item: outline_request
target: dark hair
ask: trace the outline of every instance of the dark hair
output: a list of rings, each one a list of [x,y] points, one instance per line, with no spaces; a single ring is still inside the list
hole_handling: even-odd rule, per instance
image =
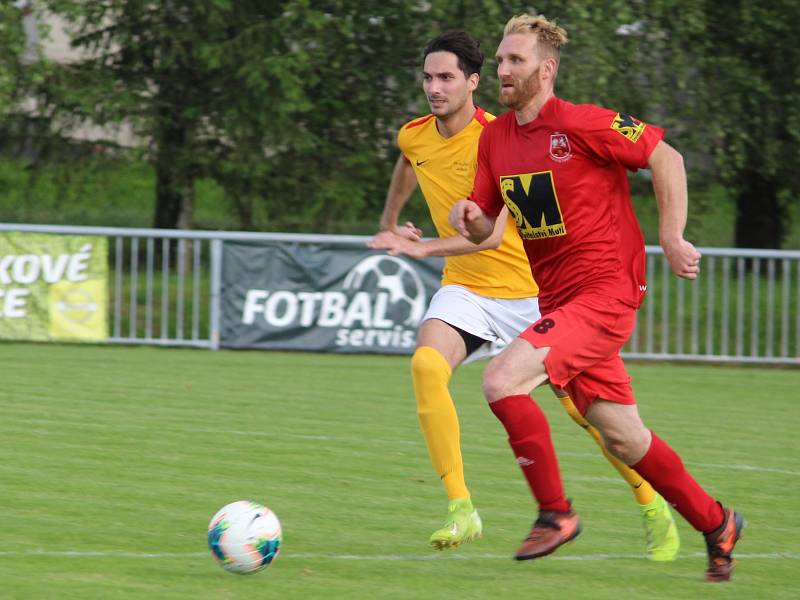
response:
[[[462,31],[450,31],[440,35],[429,42],[423,53],[423,61],[430,53],[443,51],[452,53],[457,57],[459,69],[468,77],[474,73],[479,74],[484,60],[484,56],[480,49],[480,43],[467,33]]]

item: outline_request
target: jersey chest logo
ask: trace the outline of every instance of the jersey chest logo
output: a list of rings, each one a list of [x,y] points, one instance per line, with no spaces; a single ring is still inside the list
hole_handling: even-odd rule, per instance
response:
[[[552,171],[541,172],[506,176],[500,176],[500,188],[503,199],[510,212],[514,216],[521,239],[531,240],[563,236],[567,234],[555,188]]]

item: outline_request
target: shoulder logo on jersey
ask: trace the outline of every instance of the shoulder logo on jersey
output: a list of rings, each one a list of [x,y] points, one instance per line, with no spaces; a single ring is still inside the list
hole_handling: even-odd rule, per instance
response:
[[[611,129],[616,131],[634,143],[636,143],[640,137],[646,126],[644,123],[625,113],[617,113],[610,126]]]
[[[569,140],[566,134],[556,132],[550,135],[550,143],[549,154],[552,159],[558,162],[563,162],[568,160],[572,157],[572,152]]]
[[[532,240],[562,236],[566,235],[566,230],[555,188],[552,171],[505,176],[500,176],[500,189],[505,203],[515,219],[520,236],[523,240]]]

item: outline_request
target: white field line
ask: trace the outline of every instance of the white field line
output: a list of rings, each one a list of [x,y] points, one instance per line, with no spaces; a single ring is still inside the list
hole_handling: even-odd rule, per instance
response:
[[[414,561],[511,560],[511,554],[430,554],[420,555],[408,554],[386,555],[358,555],[315,553],[300,553],[282,552],[280,556],[281,561],[294,559],[309,560],[382,561]],[[36,557],[95,558],[156,559],[211,557],[210,552],[142,553],[122,551],[81,551],[75,550],[65,551],[28,550],[26,551],[0,551],[0,558]],[[625,560],[646,560],[643,554],[591,554],[587,555],[559,556],[548,556],[547,561],[602,561]],[[736,553],[737,560],[800,560],[800,553],[788,552],[778,552],[774,553]],[[703,551],[678,555],[678,560],[705,558]]]

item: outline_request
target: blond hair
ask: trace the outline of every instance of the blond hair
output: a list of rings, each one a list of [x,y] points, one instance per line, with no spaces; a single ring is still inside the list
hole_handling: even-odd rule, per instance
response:
[[[537,48],[540,58],[552,57],[559,62],[560,50],[567,42],[567,32],[553,21],[549,21],[542,15],[533,16],[528,14],[521,14],[513,17],[505,24],[504,36],[516,33],[531,33],[537,36]]]

